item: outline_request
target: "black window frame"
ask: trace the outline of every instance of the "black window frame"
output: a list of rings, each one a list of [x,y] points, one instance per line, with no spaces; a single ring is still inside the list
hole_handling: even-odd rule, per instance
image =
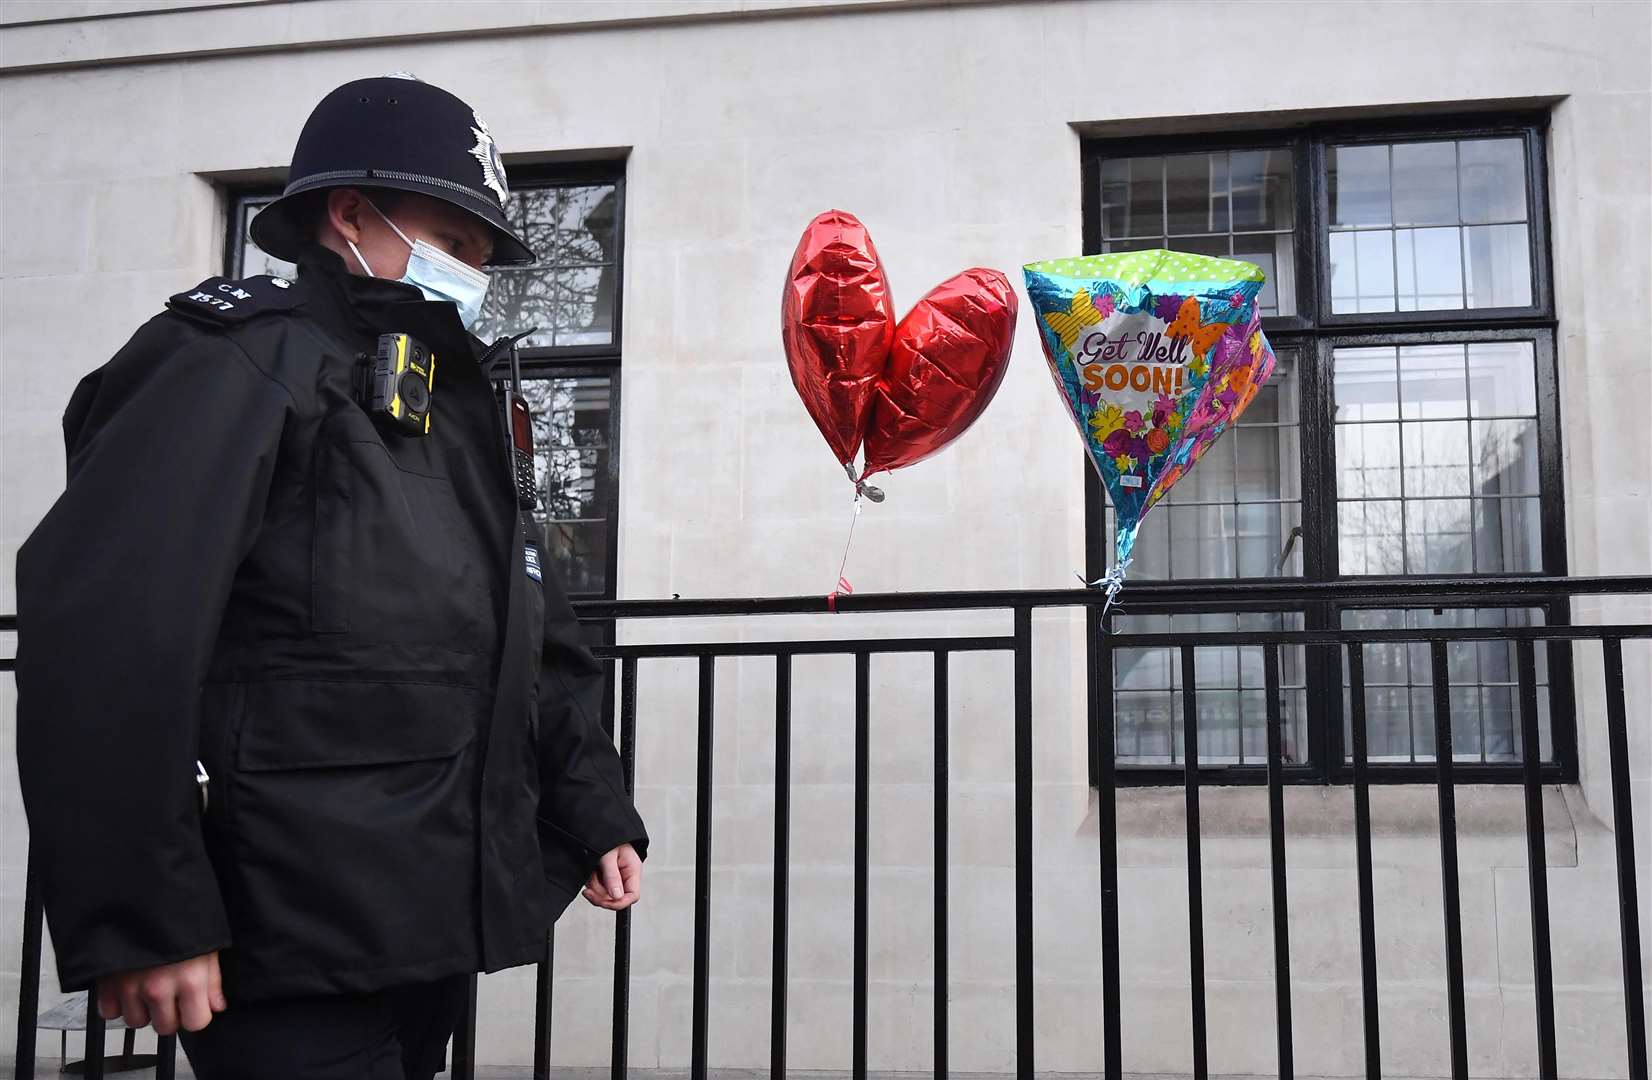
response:
[[[1083,252],[1102,253],[1102,161],[1111,158],[1231,151],[1286,149],[1292,155],[1295,309],[1291,315],[1264,316],[1263,327],[1274,347],[1296,349],[1300,417],[1302,562],[1301,581],[1370,581],[1371,577],[1330,572],[1338,566],[1337,502],[1332,351],[1339,346],[1431,343],[1518,339],[1533,342],[1537,385],[1538,501],[1541,566],[1528,576],[1565,576],[1567,565],[1555,309],[1547,177],[1548,114],[1523,112],[1307,123],[1295,127],[1166,135],[1089,135],[1081,141]],[[1520,137],[1525,148],[1532,303],[1526,307],[1331,314],[1328,148],[1334,144]],[[1335,646],[1306,646],[1308,761],[1283,768],[1290,783],[1351,784],[1352,766],[1345,759],[1342,660]],[[1552,760],[1540,767],[1544,783],[1575,783],[1579,774],[1571,653],[1564,642],[1548,644]],[[1085,460],[1086,578],[1096,580],[1111,565],[1103,513],[1107,500],[1093,469]],[[1306,630],[1334,629],[1346,609],[1432,606],[1345,602],[1302,604],[1281,609],[1301,613]],[[1130,786],[1181,784],[1182,766],[1118,764],[1115,783]],[[1521,782],[1521,763],[1456,762],[1453,771],[1464,782]],[[1431,782],[1436,770],[1428,763],[1372,763],[1369,773],[1375,783]],[[1571,623],[1568,601],[1540,603],[1515,595],[1474,605],[1538,609],[1550,626]],[[1201,766],[1202,783],[1237,784],[1265,782],[1263,766]],[[1406,575],[1425,592],[1428,582],[1474,579],[1469,575]],[[1092,744],[1090,781],[1095,782],[1100,748]],[[1112,708],[1110,667],[1101,669],[1108,678],[1104,708]],[[1189,604],[1186,613],[1224,610]]]

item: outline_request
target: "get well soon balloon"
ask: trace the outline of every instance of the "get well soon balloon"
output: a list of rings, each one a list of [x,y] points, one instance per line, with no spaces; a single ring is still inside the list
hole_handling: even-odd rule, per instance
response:
[[[886,274],[867,230],[852,213],[831,209],[817,216],[805,229],[792,258],[783,295],[782,330],[785,353],[796,390],[840,463],[848,468],[860,447],[868,424],[876,382],[885,371],[895,327]]]
[[[1111,597],[1121,585],[1142,518],[1240,416],[1275,368],[1275,355],[1262,332],[1255,302],[1265,278],[1260,268],[1247,262],[1160,250],[1039,261],[1025,266],[1024,274],[1050,370],[1114,507],[1117,521],[1115,563],[1104,582]]]

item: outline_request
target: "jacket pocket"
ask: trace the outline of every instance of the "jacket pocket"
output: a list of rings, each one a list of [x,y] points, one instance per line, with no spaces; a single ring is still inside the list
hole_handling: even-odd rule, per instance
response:
[[[486,691],[451,685],[307,680],[248,682],[234,763],[233,876],[239,887],[233,920],[238,960],[246,979],[287,977],[297,971],[348,974],[353,979],[438,961],[459,968],[474,961],[475,925],[477,720],[492,700]]]
[[[431,642],[473,641],[494,616],[485,553],[469,542],[453,483],[430,461],[399,461],[380,440],[362,438],[353,430],[338,430],[323,438],[317,450],[311,577],[311,624],[314,632],[364,632],[376,639]]]

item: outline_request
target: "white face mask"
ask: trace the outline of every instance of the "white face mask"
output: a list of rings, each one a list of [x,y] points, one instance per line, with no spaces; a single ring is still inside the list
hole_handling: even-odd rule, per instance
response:
[[[406,271],[399,281],[415,286],[431,301],[447,301],[456,304],[462,324],[469,329],[477,323],[489,282],[487,274],[422,240],[411,240],[369,200],[369,205],[411,249]],[[369,276],[377,276],[370,268],[354,243],[347,240],[347,244]]]

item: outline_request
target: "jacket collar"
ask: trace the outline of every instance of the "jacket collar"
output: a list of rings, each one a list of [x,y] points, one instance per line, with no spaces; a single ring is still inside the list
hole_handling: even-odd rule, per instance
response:
[[[363,339],[376,339],[381,333],[408,332],[442,354],[478,356],[482,344],[465,330],[452,303],[428,301],[416,287],[402,282],[351,274],[343,260],[328,248],[313,243],[300,255],[298,279],[314,302],[308,305],[315,317],[336,332]]]

